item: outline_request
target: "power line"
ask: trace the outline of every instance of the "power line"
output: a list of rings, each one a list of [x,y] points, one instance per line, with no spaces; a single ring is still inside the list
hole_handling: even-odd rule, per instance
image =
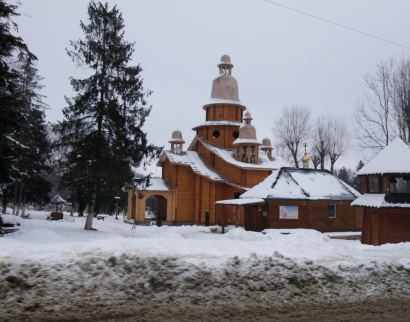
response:
[[[264,0],[264,1],[287,9],[319,20],[347,29],[367,36],[398,46],[402,47],[403,48],[410,49],[410,47],[405,46],[391,41],[383,38],[366,33],[353,28],[348,27],[323,18],[318,17],[308,13],[295,9],[286,6],[272,1],[270,0]]]

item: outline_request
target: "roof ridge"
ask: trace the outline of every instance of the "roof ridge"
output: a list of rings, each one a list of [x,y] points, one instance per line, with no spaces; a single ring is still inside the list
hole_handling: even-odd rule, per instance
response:
[[[288,173],[290,177],[301,190],[303,194],[310,198],[310,194],[307,193],[299,184],[293,177],[289,171],[286,170],[288,169],[283,169],[287,172],[285,173]]]
[[[213,171],[226,183],[232,186],[237,187],[242,189],[247,190],[248,188],[242,186],[235,183],[220,173],[220,172],[210,165],[208,161],[204,160],[200,154],[198,153],[197,152],[198,156],[207,168]]]

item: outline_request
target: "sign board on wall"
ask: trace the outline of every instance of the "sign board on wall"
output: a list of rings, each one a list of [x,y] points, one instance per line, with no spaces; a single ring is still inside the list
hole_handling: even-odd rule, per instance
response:
[[[282,219],[298,219],[298,206],[278,206],[280,207],[279,212],[279,218]]]

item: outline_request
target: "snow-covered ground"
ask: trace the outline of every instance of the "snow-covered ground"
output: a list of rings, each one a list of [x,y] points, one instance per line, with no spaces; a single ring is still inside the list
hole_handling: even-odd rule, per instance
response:
[[[220,302],[229,302],[231,307],[242,306],[244,301],[251,303],[277,305],[285,303],[360,301],[370,298],[382,298],[389,297],[408,298],[410,293],[410,243],[390,244],[376,247],[362,244],[356,240],[329,239],[329,234],[322,234],[313,230],[267,230],[263,233],[247,232],[240,228],[229,227],[225,234],[211,232],[209,227],[197,226],[136,226],[135,230],[120,217],[117,221],[113,215],[103,220],[94,219],[93,226],[97,231],[84,231],[85,217],[71,217],[65,213],[65,219],[60,221],[46,221],[48,213],[30,211],[30,219],[14,218],[21,223],[18,231],[0,238],[0,305],[4,308],[0,313],[0,319],[13,321],[13,317],[37,320],[55,320],[74,319],[81,315],[84,320],[111,318],[121,315],[128,316],[157,300],[172,306],[198,304],[218,306]]]

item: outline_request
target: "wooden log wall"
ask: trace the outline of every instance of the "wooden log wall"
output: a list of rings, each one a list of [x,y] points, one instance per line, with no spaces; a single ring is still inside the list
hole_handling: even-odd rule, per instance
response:
[[[391,243],[410,242],[410,208],[375,208],[365,207],[363,217],[362,244],[376,245],[375,246],[387,243]]]
[[[257,206],[247,206],[247,212],[250,212],[251,227],[256,228],[249,230],[261,231],[256,229],[263,228],[264,212],[267,212],[267,218],[266,228],[286,229],[303,228],[315,229],[322,232],[355,231],[361,230],[362,210],[350,206],[351,201],[318,201],[314,202],[304,201],[293,201],[286,200],[282,201],[273,201],[263,204],[260,212]],[[298,219],[279,219],[279,206],[298,206]],[[329,218],[328,209],[328,204],[336,204],[336,218]]]

